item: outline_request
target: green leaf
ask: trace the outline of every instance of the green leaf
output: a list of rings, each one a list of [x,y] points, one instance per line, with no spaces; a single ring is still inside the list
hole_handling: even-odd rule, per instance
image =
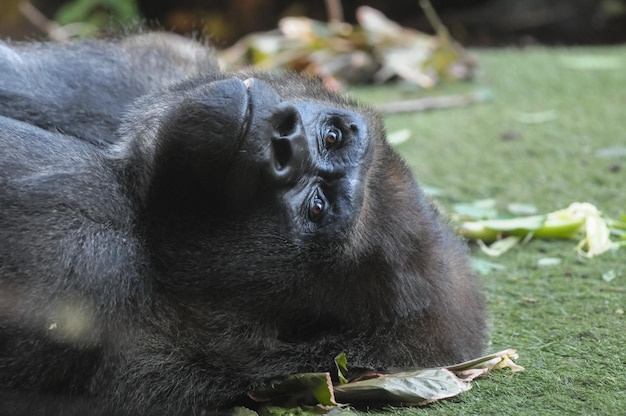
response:
[[[489,229],[500,232],[506,232],[510,234],[519,235],[523,236],[529,232],[538,230],[541,226],[545,224],[547,217],[544,215],[533,215],[535,216],[519,217],[508,219],[495,219],[482,221],[481,224]]]
[[[336,366],[338,377],[340,384],[344,384],[348,382],[348,379],[344,376],[343,372],[347,372],[348,371],[347,366],[347,358],[345,352],[342,352],[334,358],[334,361]]]
[[[511,238],[507,240],[505,237],[533,238],[581,238],[576,248],[580,256],[590,258],[626,246],[626,241],[615,242],[610,239],[613,235],[626,240],[626,223],[605,217],[594,205],[586,202],[574,202],[564,209],[554,211],[545,215],[536,215],[506,219],[496,219],[476,220],[484,215],[480,211],[472,213],[469,209],[465,211],[465,218],[461,215],[456,217],[458,232],[462,235],[472,240],[478,241],[483,251],[490,255],[499,255],[511,248],[516,242]],[[490,243],[495,241],[499,244],[487,247],[484,243]]]
[[[321,406],[308,406],[289,408],[274,406],[265,406],[260,409],[259,414],[263,416],[304,416],[335,415],[354,415],[354,412],[347,412],[345,413],[341,412],[342,408],[337,407],[333,407],[330,411],[326,408]],[[340,411],[335,411],[336,409]]]
[[[331,378],[329,373],[301,373],[273,378],[257,389],[249,395],[256,401],[266,401],[284,398],[288,398],[298,402],[302,401],[306,403],[313,401],[325,406],[336,406],[337,404],[334,397]]]
[[[233,408],[231,414],[230,412],[230,416],[258,416],[258,413],[252,410],[242,406],[238,406]]]

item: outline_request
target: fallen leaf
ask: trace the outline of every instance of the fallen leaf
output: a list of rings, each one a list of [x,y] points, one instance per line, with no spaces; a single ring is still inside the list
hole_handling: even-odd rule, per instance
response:
[[[502,254],[518,243],[509,237],[518,237],[527,240],[534,238],[581,238],[576,248],[580,256],[589,258],[626,246],[626,221],[607,218],[593,205],[585,202],[581,203],[575,202],[566,208],[543,215],[522,216],[504,219],[500,218],[484,219],[485,213],[471,204],[458,204],[454,206],[456,213],[453,219],[457,224],[459,233],[472,240],[477,241],[485,253],[494,256]],[[611,241],[611,235],[620,237],[623,241]],[[505,242],[494,246],[499,240],[506,240]],[[487,215],[498,215],[490,212]]]
[[[623,68],[623,62],[621,58],[617,56],[601,55],[586,55],[584,56],[563,56],[560,58],[562,66],[568,69],[588,71],[593,70],[617,70]]]
[[[505,238],[498,240],[494,242],[488,246],[481,240],[477,240],[477,243],[483,252],[488,255],[492,257],[496,257],[501,255],[505,253],[517,245],[520,241],[520,237],[514,236],[510,236]]]
[[[560,265],[562,261],[560,258],[550,257],[546,257],[538,260],[537,265],[540,267],[551,267],[555,266]]]
[[[414,371],[390,374],[362,381],[345,384],[335,387],[335,394],[339,401],[346,403],[356,403],[363,404],[370,403],[401,404],[408,405],[415,404],[424,405],[437,400],[455,396],[470,389],[471,385],[458,379],[451,371],[441,368],[436,369],[423,369]]]
[[[366,379],[360,379],[337,385],[332,385],[329,373],[304,373],[272,378],[249,395],[253,400],[268,403],[264,408],[274,415],[301,414],[331,414],[338,412],[344,414],[338,402],[359,405],[375,404],[380,405],[424,405],[434,401],[455,396],[472,388],[470,381],[494,369],[509,368],[514,372],[523,371],[522,367],[512,361],[517,358],[516,350],[509,349],[448,367],[438,368],[413,369],[388,374],[372,373],[368,374]],[[335,358],[337,369],[347,369],[346,355],[342,353]],[[291,407],[274,407],[276,402],[291,404]],[[305,408],[303,402],[308,404]]]
[[[485,275],[489,274],[494,271],[498,271],[503,270],[506,268],[504,265],[477,258],[471,258],[471,269],[480,274]]]
[[[443,79],[471,79],[475,74],[476,62],[461,46],[454,42],[440,23],[436,29],[438,33],[434,36],[401,26],[387,18],[382,12],[367,6],[362,6],[357,9],[356,15],[359,26],[346,23],[326,23],[302,17],[283,17],[278,24],[278,30],[251,34],[239,40],[236,44],[220,53],[221,63],[229,69],[253,65],[264,70],[278,68],[300,71],[321,78],[325,84],[335,88],[346,83],[383,82],[397,78],[424,87],[431,87]],[[440,34],[445,30],[446,36]]]
[[[388,134],[387,137],[387,141],[392,145],[398,145],[407,141],[411,138],[412,132],[408,129],[403,129]]]
[[[348,370],[347,365],[347,359],[346,354],[343,352],[336,356],[334,360],[340,384],[344,384],[348,382],[348,379],[345,377],[344,372],[347,373]]]
[[[309,402],[313,399],[318,403],[325,406],[337,406],[336,402],[331,378],[329,373],[300,373],[271,379],[255,390],[250,396],[253,400],[262,402],[279,399],[288,399],[297,403],[301,401]]]
[[[608,282],[606,283],[613,281],[617,276],[617,272],[616,274],[615,270],[610,270],[602,274],[602,277],[603,281]]]
[[[622,146],[615,146],[613,147],[609,147],[597,149],[594,155],[599,158],[619,158],[626,157],[626,147]]]
[[[520,216],[525,215],[534,215],[538,213],[538,209],[535,205],[524,203],[511,203],[507,205],[507,209],[511,214]]]
[[[468,217],[474,219],[487,219],[497,217],[496,201],[493,199],[485,199],[472,202],[473,203],[462,203],[454,204],[453,207],[455,213],[461,217]]]
[[[537,124],[549,122],[557,119],[557,114],[555,110],[547,110],[547,111],[528,113],[519,113],[516,117],[517,121],[526,124]]]
[[[520,372],[525,370],[524,368],[514,363],[513,360],[519,358],[515,349],[507,349],[492,354],[454,365],[445,367],[455,373],[459,372],[474,369],[490,371],[494,369],[510,368],[512,372]]]

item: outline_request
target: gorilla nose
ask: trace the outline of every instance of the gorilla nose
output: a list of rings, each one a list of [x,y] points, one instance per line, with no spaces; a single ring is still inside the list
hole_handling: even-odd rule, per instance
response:
[[[297,109],[289,103],[283,102],[276,107],[272,119],[272,126],[273,128],[271,140],[270,159],[270,176],[277,184],[284,185],[291,184],[295,182],[303,175],[306,170],[310,160],[309,148],[304,127]]]
[[[252,155],[257,155],[261,158],[256,160],[262,164],[263,179],[271,186],[280,187],[295,183],[304,175],[311,164],[311,155],[307,141],[306,130],[298,110],[295,105],[283,100],[277,90],[267,82],[253,78],[249,78],[243,81],[247,88],[251,100],[252,118],[248,136],[244,143],[244,148]]]

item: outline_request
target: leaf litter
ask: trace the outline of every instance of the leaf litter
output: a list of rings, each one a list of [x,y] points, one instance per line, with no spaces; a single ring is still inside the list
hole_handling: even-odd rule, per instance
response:
[[[279,69],[294,70],[321,78],[328,87],[339,89],[344,85],[358,83],[382,83],[395,78],[425,88],[433,87],[443,80],[470,80],[474,78],[477,68],[476,60],[451,37],[447,29],[439,19],[429,1],[421,0],[420,5],[435,31],[434,36],[416,30],[404,27],[389,19],[380,11],[367,6],[360,6],[356,12],[357,26],[341,21],[322,22],[304,17],[284,17],[279,21],[277,30],[251,34],[243,38],[231,47],[221,52],[219,56],[223,66],[231,69],[251,65],[264,70]],[[482,95],[467,98],[468,102],[483,99]]]
[[[542,215],[521,215],[509,217],[499,217],[493,205],[487,205],[485,199],[472,204],[458,204],[454,206],[455,213],[452,218],[460,234],[477,243],[485,254],[494,257],[502,255],[514,247],[535,238],[549,239],[553,238],[570,239],[579,239],[576,250],[580,257],[591,258],[613,251],[626,246],[626,216],[617,220],[607,217],[593,204],[586,202],[575,202],[565,208]]]
[[[518,357],[515,350],[509,349],[447,367],[410,369],[385,374],[373,371],[361,371],[358,376],[350,380],[345,376],[348,372],[347,357],[343,352],[335,358],[337,382],[332,382],[333,378],[330,372],[316,373],[304,373],[282,376],[273,378],[249,394],[250,398],[264,404],[258,413],[249,409],[237,408],[234,414],[241,415],[270,414],[274,415],[353,414],[349,407],[371,406],[423,406],[438,400],[454,397],[471,389],[471,381],[493,370],[508,368],[515,373],[525,369],[512,361]]]

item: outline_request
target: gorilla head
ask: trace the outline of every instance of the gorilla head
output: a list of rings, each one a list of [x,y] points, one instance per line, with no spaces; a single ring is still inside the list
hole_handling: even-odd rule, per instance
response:
[[[0,386],[20,406],[38,402],[47,411],[81,411],[96,403],[103,414],[185,414],[232,405],[269,377],[297,372],[328,371],[336,354],[345,352],[353,366],[379,370],[455,363],[481,354],[485,336],[484,308],[476,279],[468,269],[466,250],[426,199],[407,168],[386,142],[381,117],[372,109],[324,89],[318,82],[291,74],[248,72],[225,74],[213,68],[201,74],[181,75],[176,83],[149,85],[131,102],[120,92],[121,117],[110,116],[116,127],[73,135],[47,132],[41,125],[71,125],[72,111],[49,116],[31,96],[16,97],[30,113],[19,114],[0,105],[0,119],[1,229],[6,237],[0,242],[1,288],[11,294],[12,308],[0,310]],[[71,299],[70,306],[89,317],[85,335],[77,339],[51,336],[50,316],[58,316],[53,307],[59,299]],[[176,66],[165,54],[158,68],[142,67],[142,62],[110,61],[108,85],[128,85],[135,77]],[[76,99],[83,102],[83,111],[108,109],[97,100],[97,90],[87,95],[77,89]],[[109,146],[95,147],[94,135],[103,135]],[[85,53],[67,46],[57,56]],[[117,71],[130,65],[144,69],[140,72]],[[124,50],[124,44],[106,44],[108,48]],[[40,48],[50,54],[57,46],[47,45]]]

